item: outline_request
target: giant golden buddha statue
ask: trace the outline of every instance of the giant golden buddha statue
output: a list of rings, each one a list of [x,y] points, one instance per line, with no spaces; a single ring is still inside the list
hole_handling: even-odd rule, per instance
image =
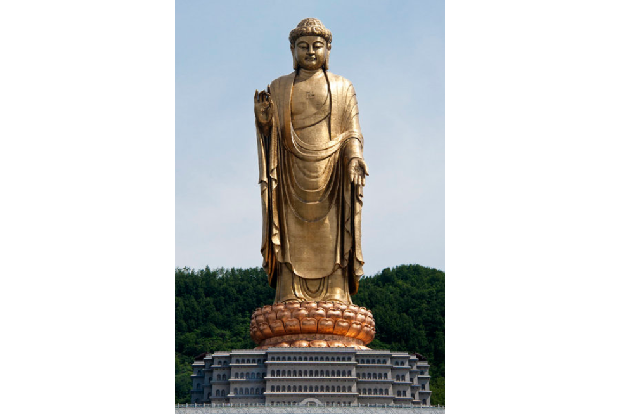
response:
[[[330,302],[351,306],[351,295],[357,293],[359,280],[363,273],[363,259],[360,241],[362,190],[368,170],[363,158],[363,138],[359,124],[356,94],[350,81],[327,71],[333,34],[317,19],[307,17],[289,35],[294,71],[273,81],[264,92],[255,91],[254,104],[257,134],[263,221],[262,251],[264,268],[268,275],[270,285],[276,289],[275,303],[302,302]]]

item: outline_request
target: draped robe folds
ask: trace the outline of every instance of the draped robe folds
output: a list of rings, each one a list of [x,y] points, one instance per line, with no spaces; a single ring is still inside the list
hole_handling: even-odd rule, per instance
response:
[[[299,137],[294,128],[291,105],[295,72],[272,81],[270,88],[274,114],[267,129],[257,123],[257,132],[263,224],[261,252],[263,256],[263,266],[268,276],[269,284],[276,289],[279,276],[288,271],[306,281],[339,277],[344,278],[349,291],[346,297],[357,292],[359,280],[363,273],[363,259],[360,242],[362,190],[351,182],[348,171],[349,160],[362,157],[363,139],[358,120],[358,108],[355,92],[351,83],[340,76],[325,72],[328,88],[328,98],[323,109],[317,112],[317,118],[321,118],[321,112],[325,112],[324,121],[329,132],[329,139],[324,142],[306,142]]]

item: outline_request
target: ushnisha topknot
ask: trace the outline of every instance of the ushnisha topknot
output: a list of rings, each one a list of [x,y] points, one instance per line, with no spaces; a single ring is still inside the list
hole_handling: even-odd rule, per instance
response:
[[[313,18],[305,18],[298,24],[296,28],[291,31],[289,37],[290,44],[293,45],[298,38],[302,36],[320,36],[324,38],[327,43],[331,43],[332,39],[332,35],[330,31],[325,27],[319,19]]]

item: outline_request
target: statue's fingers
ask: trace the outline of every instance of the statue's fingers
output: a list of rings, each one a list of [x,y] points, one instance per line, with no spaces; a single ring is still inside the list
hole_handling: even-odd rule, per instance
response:
[[[258,102],[258,90],[255,90],[255,92],[254,96],[255,102]]]
[[[364,176],[362,176],[361,181],[361,185],[364,186],[365,186],[365,184],[366,180]]]
[[[364,171],[364,174],[368,176],[369,175],[368,170],[368,168],[365,162],[363,161],[359,164],[361,164]]]
[[[271,94],[270,85],[268,85],[267,88],[267,93],[270,94]]]

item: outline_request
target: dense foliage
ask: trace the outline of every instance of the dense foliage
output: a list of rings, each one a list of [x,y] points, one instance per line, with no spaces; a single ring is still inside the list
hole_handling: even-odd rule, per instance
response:
[[[225,351],[236,349],[252,348],[256,346],[249,336],[249,325],[252,312],[257,308],[273,302],[274,292],[267,284],[267,277],[261,268],[241,269],[217,269],[212,271],[207,267],[201,270],[187,269],[176,269],[175,299],[176,325],[175,347],[176,403],[190,402],[191,366],[195,356],[205,352]],[[362,278],[359,293],[353,297],[354,304],[366,307],[372,311],[376,321],[376,338],[369,346],[374,349],[387,349],[425,355],[430,364],[432,398],[431,403],[444,405],[444,272],[418,265],[402,265],[392,269],[386,269],[374,276]]]

